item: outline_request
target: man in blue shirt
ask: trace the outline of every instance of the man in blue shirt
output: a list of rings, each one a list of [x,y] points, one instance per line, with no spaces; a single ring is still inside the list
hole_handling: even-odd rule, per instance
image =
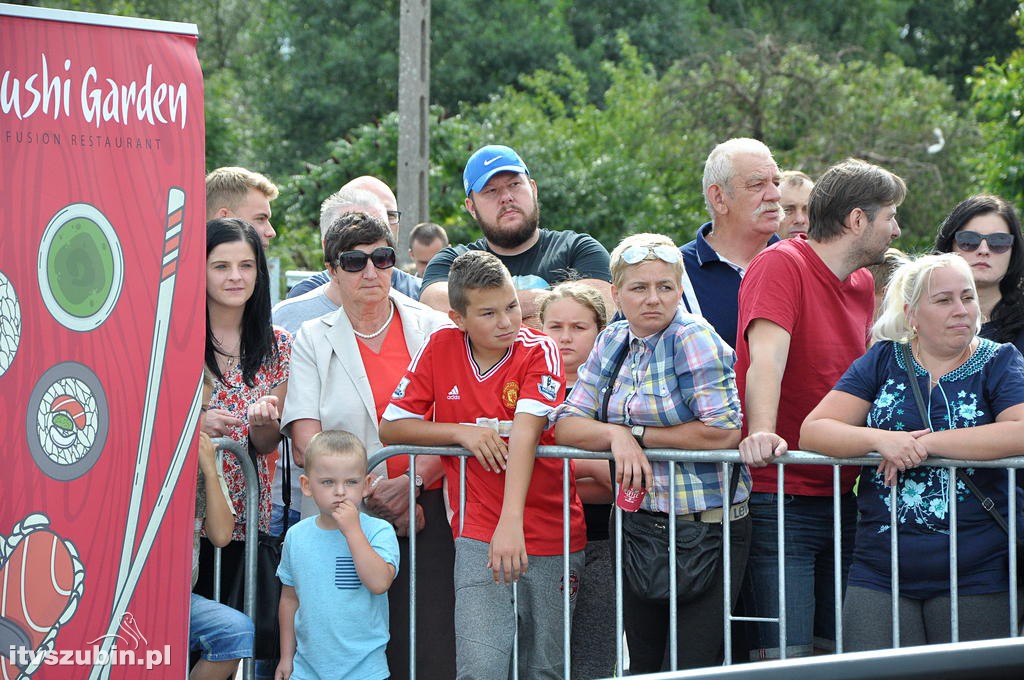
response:
[[[738,308],[738,292],[743,275],[751,260],[769,245],[779,240],[777,233],[782,216],[779,187],[780,173],[769,148],[760,141],[748,138],[734,138],[721,143],[713,149],[705,164],[703,180],[703,192],[711,221],[701,226],[695,239],[681,247],[684,261],[683,302],[688,311],[706,318],[725,341],[735,349]]]

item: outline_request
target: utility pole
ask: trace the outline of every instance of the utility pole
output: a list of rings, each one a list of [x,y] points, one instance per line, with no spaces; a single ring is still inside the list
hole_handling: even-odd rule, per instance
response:
[[[430,0],[400,0],[399,78],[398,100],[399,122],[397,193],[399,209],[402,213],[398,252],[399,264],[405,264],[410,261],[407,250],[408,234],[416,224],[428,220],[429,123],[430,37]]]

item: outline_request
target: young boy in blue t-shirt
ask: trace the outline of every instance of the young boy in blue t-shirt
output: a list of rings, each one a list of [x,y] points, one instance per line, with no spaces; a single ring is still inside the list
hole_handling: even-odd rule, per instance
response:
[[[301,477],[302,492],[313,499],[320,513],[297,523],[286,535],[278,575],[282,583],[280,607],[281,656],[274,680],[329,678],[353,678],[376,680],[390,677],[385,652],[389,637],[387,592],[397,572],[400,556],[395,532],[390,523],[359,512],[367,480],[367,459],[365,447],[353,434],[342,431],[323,431],[312,438],[305,452],[305,472]]]

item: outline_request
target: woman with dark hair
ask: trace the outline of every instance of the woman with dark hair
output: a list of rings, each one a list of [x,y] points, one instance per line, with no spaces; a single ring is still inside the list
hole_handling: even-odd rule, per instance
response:
[[[1024,246],[1019,218],[1012,205],[998,196],[980,194],[968,198],[957,205],[940,227],[935,244],[935,252],[955,252],[967,261],[974,275],[983,322],[979,336],[999,342],[1011,342],[1024,353]]]
[[[219,218],[207,222],[206,319],[205,363],[215,377],[213,395],[206,413],[203,430],[212,437],[229,437],[247,446],[255,454],[259,485],[259,530],[265,532],[269,529],[271,476],[265,454],[275,451],[281,437],[278,420],[286,393],[292,339],[287,332],[272,326],[268,268],[259,235],[250,224],[238,218]],[[242,543],[245,537],[245,484],[242,472],[233,456],[224,456],[224,476],[236,515],[232,541]]]

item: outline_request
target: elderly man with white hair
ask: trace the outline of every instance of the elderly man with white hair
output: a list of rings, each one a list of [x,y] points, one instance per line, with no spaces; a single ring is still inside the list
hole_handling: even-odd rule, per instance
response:
[[[700,227],[696,238],[680,248],[684,261],[683,301],[688,311],[705,317],[728,344],[735,348],[738,292],[743,275],[751,260],[769,245],[779,240],[777,233],[782,216],[779,187],[780,172],[768,147],[758,140],[747,138],[734,138],[721,143],[712,150],[705,164],[703,180],[703,193],[711,220]]]

